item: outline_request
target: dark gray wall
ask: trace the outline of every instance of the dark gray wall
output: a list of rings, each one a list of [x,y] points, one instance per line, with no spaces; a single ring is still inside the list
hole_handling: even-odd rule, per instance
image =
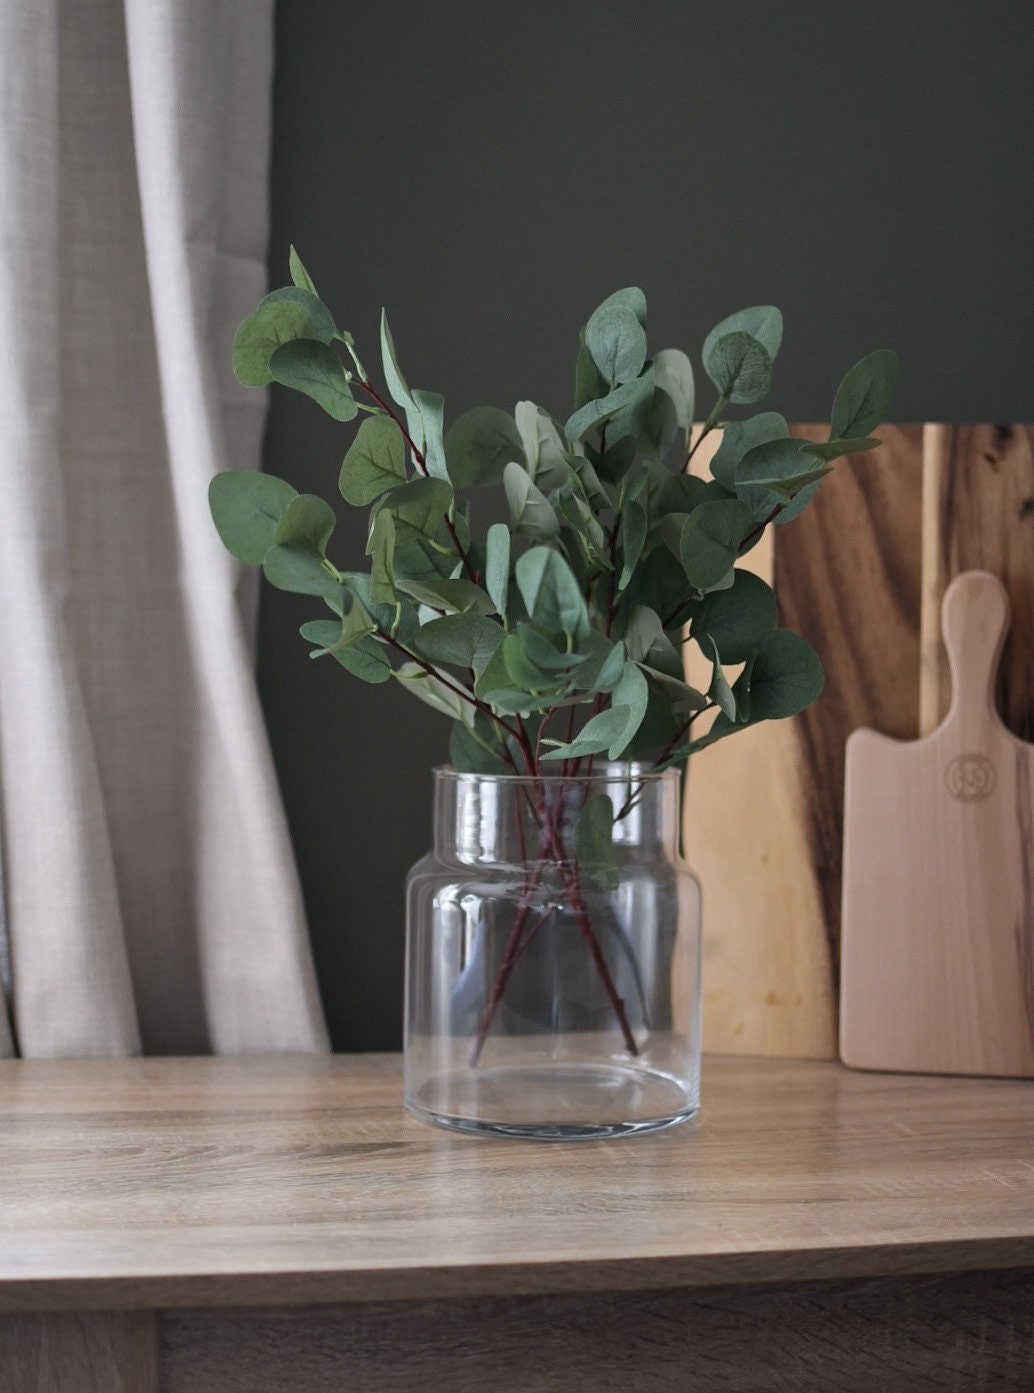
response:
[[[904,361],[896,419],[1032,420],[1031,72],[1034,67],[1034,7],[1027,3],[790,0],[732,5],[686,0],[447,3],[443,0],[280,0],[277,25],[271,283],[287,283],[287,245],[296,243],[323,296],[375,364],[379,307],[386,304],[410,382],[445,392],[448,418],[471,405],[531,398],[565,416],[578,326],[611,289],[637,282],[650,299],[652,345],[697,349],[704,334],[726,312],[761,301],[782,306],[788,331],[770,404],[794,420],[823,418],[840,372],[869,349],[891,345]],[[429,842],[429,768],[446,757],[446,724],[392,685],[367,688],[327,662],[311,664],[296,631],[314,605],[265,591],[259,676],[301,870],[328,1015],[337,1049],[397,1048],[400,1037],[403,874]],[[304,489],[331,493],[352,428],[336,426],[309,402],[274,394],[265,466]],[[361,557],[364,537],[342,505],[338,556]]]

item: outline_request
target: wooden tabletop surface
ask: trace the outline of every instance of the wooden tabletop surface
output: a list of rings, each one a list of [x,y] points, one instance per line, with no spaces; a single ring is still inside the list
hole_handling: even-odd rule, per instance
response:
[[[206,1306],[618,1289],[1034,1266],[1034,1084],[1019,1082],[863,1074],[830,1063],[714,1058],[705,1061],[701,1118],[670,1132],[601,1142],[553,1144],[457,1136],[421,1124],[402,1113],[399,1057],[370,1055],[0,1062],[0,1309]]]

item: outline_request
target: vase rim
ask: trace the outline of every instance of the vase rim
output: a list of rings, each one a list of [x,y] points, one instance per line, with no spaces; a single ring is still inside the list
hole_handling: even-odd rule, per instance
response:
[[[489,782],[503,784],[561,784],[574,785],[597,784],[601,782],[626,784],[630,781],[658,784],[678,778],[682,770],[674,766],[658,772],[633,763],[602,761],[589,773],[567,774],[499,774],[458,771],[450,765],[435,766],[431,772],[436,780]]]

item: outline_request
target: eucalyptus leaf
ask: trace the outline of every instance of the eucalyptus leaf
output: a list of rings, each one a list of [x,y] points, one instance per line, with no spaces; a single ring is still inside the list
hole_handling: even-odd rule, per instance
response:
[[[702,646],[708,638],[719,648],[728,663],[742,663],[751,656],[762,637],[776,626],[777,610],[775,594],[761,578],[746,570],[736,570],[732,588],[708,593],[700,602],[692,617],[691,634]]]
[[[776,629],[762,638],[758,645],[750,680],[751,724],[768,719],[782,719],[798,714],[821,694],[824,684],[822,666],[817,656],[803,638],[788,630]]]
[[[745,333],[759,342],[765,350],[770,361],[774,361],[780,348],[783,334],[783,320],[781,312],[775,306],[755,306],[738,311],[724,319],[711,330],[704,342],[702,355],[706,362],[711,351],[722,338],[735,333]]]
[[[518,558],[515,568],[516,582],[530,618],[548,633],[565,633],[574,641],[590,632],[590,623],[584,598],[569,565],[558,552],[546,547],[533,547]]]
[[[648,518],[646,510],[633,498],[626,502],[621,514],[622,567],[618,582],[618,590],[624,590],[627,586],[642,553],[648,529]]]
[[[263,562],[263,572],[268,582],[278,589],[292,593],[326,596],[328,592],[336,588],[336,583],[325,562],[319,555],[307,547],[279,544],[274,544],[266,551]]]
[[[383,646],[370,636],[345,647],[333,648],[330,655],[342,666],[355,676],[368,683],[375,684],[387,681],[393,674],[392,667]]]
[[[548,500],[532,481],[524,467],[512,460],[504,469],[504,487],[512,521],[516,530],[530,533],[537,538],[546,539],[557,536],[560,529],[559,521]]]
[[[233,351],[233,369],[240,382],[246,386],[259,388],[275,380],[269,366],[271,357],[281,345],[299,339],[310,339],[329,345],[336,333],[336,327],[328,309],[316,295],[305,289],[292,286],[273,291],[262,300],[256,310],[243,321],[236,333]]]
[[[436,670],[429,672],[415,662],[404,662],[392,674],[410,692],[428,705],[451,718],[472,727],[474,710],[472,703],[458,694],[455,684],[449,676]]]
[[[614,643],[597,631],[593,631],[581,646],[589,650],[586,657],[572,670],[570,680],[577,689],[601,693],[611,692],[621,679],[627,660],[627,651],[622,640]]]
[[[416,638],[416,646],[419,654],[434,663],[444,663],[472,670],[477,675],[481,674],[504,638],[504,631],[498,623],[478,613],[459,612],[435,619],[423,625]]]
[[[512,460],[523,461],[523,453],[520,438],[513,418],[496,407],[477,407],[462,414],[452,425],[446,435],[444,444],[450,480],[458,487],[493,485],[501,481],[505,465]]]
[[[646,333],[634,312],[626,306],[612,303],[602,307],[593,314],[586,327],[586,344],[593,360],[608,385],[615,386],[638,377],[646,360],[647,348]]]
[[[436,537],[453,500],[452,487],[442,479],[418,477],[396,487],[381,495],[375,506],[378,512],[385,509],[392,514],[397,527],[401,523],[428,538]]]
[[[389,393],[392,399],[405,413],[409,435],[416,448],[422,451],[424,447],[424,419],[420,408],[399,366],[393,338],[388,322],[386,312],[382,309],[380,332],[382,366]]]
[[[705,370],[723,398],[735,404],[747,404],[758,400],[766,395],[771,386],[772,368],[770,355],[759,341],[745,332],[733,332],[720,337],[704,355]]]
[[[787,422],[784,417],[774,412],[765,412],[741,421],[727,423],[723,429],[721,443],[711,463],[711,471],[713,478],[729,491],[734,491],[740,462],[747,453],[757,446],[779,440],[785,440],[789,434]]]
[[[487,616],[495,612],[494,604],[485,591],[474,583],[464,578],[443,578],[419,582],[407,577],[396,577],[395,583],[398,590],[424,604],[453,613],[475,613]]]
[[[373,602],[393,604],[397,597],[394,575],[394,554],[396,542],[395,524],[390,512],[382,511],[374,517],[367,545],[367,553],[371,559],[371,577],[370,592]]]
[[[589,402],[605,395],[608,389],[606,384],[594,362],[586,344],[585,331],[581,330],[578,357],[576,361],[574,402],[575,411],[579,410]]]
[[[412,398],[420,415],[423,426],[423,450],[425,467],[431,478],[449,481],[443,435],[444,397],[439,393],[414,388]]]
[[[689,515],[681,531],[680,552],[682,567],[690,583],[699,590],[705,590],[721,581],[734,565],[738,555],[739,546],[750,529],[752,516],[748,508],[738,500],[703,503]]]
[[[521,400],[515,408],[514,419],[521,443],[527,472],[533,483],[541,490],[558,488],[569,481],[571,473],[557,427],[547,412],[533,402]]]
[[[594,312],[594,316],[615,306],[619,306],[631,310],[645,331],[647,323],[647,302],[644,292],[638,287],[632,286],[617,290],[603,300]]]
[[[575,412],[565,425],[565,433],[569,441],[573,444],[581,440],[594,428],[602,425],[625,408],[635,403],[642,393],[642,388],[637,378],[612,389],[604,398],[591,401]]]
[[[712,677],[708,693],[709,697],[726,717],[734,722],[737,718],[737,708],[735,696],[722,668],[720,655],[716,644],[710,638],[709,643],[713,659]]]
[[[575,759],[604,752],[615,741],[623,742],[623,735],[630,722],[632,709],[626,705],[615,705],[591,718],[574,740],[544,753],[542,757],[544,761],[554,761],[560,759]]]
[[[611,799],[606,793],[595,793],[588,797],[579,813],[574,836],[575,854],[582,871],[608,891],[616,890],[618,883],[618,872],[613,843],[614,807]]]
[[[845,439],[867,437],[878,427],[888,411],[898,373],[898,357],[891,350],[877,350],[853,366],[845,376],[836,393],[831,414],[831,439]]]
[[[502,746],[489,721],[481,712],[476,712],[471,726],[458,721],[453,724],[450,737],[450,761],[455,771],[495,776],[511,774],[513,770],[502,753]]]
[[[801,450],[827,462],[850,455],[866,452],[879,446],[882,441],[871,437],[849,439],[831,439],[826,442],[802,442]]]
[[[519,625],[515,631],[505,636],[500,649],[507,675],[513,687],[536,697],[544,693],[561,693],[566,685],[563,674],[540,667],[528,651],[522,639],[529,625]]]
[[[209,488],[209,506],[219,536],[227,550],[238,560],[250,565],[260,565],[274,540],[277,526],[288,506],[298,494],[292,486],[279,478],[252,470],[230,470],[213,476]]]
[[[334,512],[324,500],[315,495],[299,494],[291,500],[277,524],[273,539],[276,544],[307,550],[320,559],[326,555],[326,547],[336,523]]]
[[[295,286],[306,290],[313,295],[317,295],[316,287],[301,261],[295,248],[292,244],[289,249],[289,267],[291,278]]]
[[[653,360],[654,374],[656,387],[666,394],[673,403],[678,427],[689,432],[693,423],[695,400],[695,386],[692,362],[685,353],[677,349],[665,349],[656,354]]]
[[[405,444],[398,426],[387,416],[370,417],[362,423],[351,446],[344,457],[339,480],[340,491],[347,502],[357,506],[368,505],[385,492],[404,482],[406,478]]]
[[[505,617],[508,609],[508,600],[511,546],[509,529],[503,523],[496,523],[489,527],[486,538],[485,559],[485,587],[495,607],[496,612]]]
[[[330,346],[315,339],[300,338],[284,343],[273,352],[268,361],[269,371],[273,378],[282,385],[302,392],[317,402],[330,416],[339,421],[346,422],[356,418],[359,408],[352,395],[341,360]]]

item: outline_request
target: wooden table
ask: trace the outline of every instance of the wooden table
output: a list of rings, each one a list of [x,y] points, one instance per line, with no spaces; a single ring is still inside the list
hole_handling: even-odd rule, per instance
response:
[[[194,1393],[455,1390],[579,1393],[583,1390],[869,1390],[1034,1389],[1034,1087],[1024,1083],[860,1074],[832,1064],[712,1058],[705,1063],[702,1118],[665,1134],[573,1145],[466,1138],[423,1126],[402,1113],[397,1056],[293,1057],[0,1063],[0,1393]]]

